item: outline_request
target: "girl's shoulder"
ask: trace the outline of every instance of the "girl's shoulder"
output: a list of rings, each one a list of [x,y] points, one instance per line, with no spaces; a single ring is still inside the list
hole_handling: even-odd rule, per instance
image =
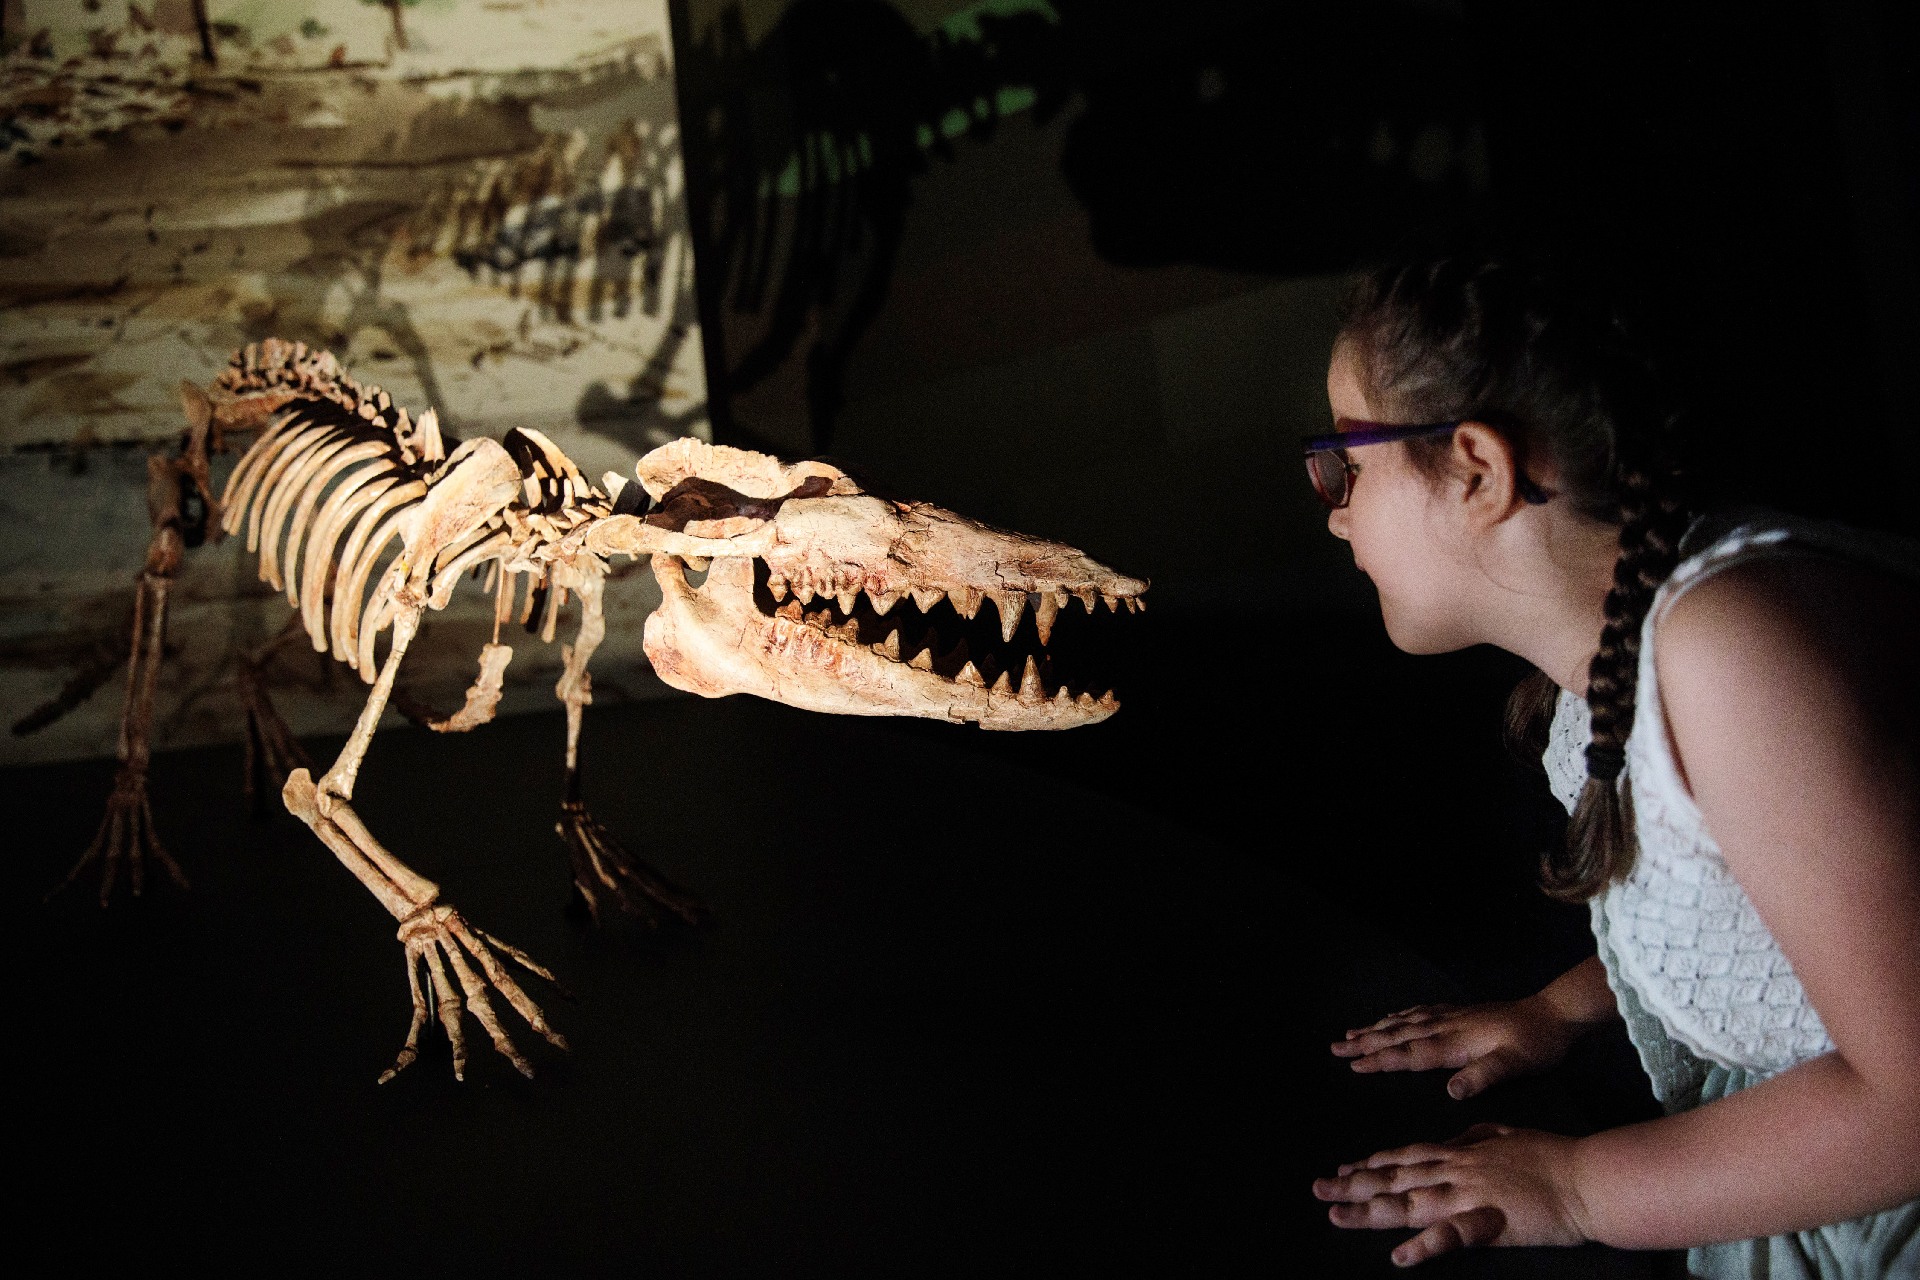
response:
[[[1680,562],[1658,592],[1648,620],[1651,624],[1697,587],[1736,568],[1766,561],[1804,561],[1811,556],[1814,565],[1856,565],[1898,584],[1920,585],[1920,542],[1891,533],[1793,515],[1761,507],[1746,506],[1714,510],[1695,518],[1682,541]]]
[[[1656,688],[1682,779],[1691,774],[1685,757],[1743,742],[1750,751],[1769,744],[1777,751],[1863,734],[1885,742],[1910,744],[1920,723],[1920,684],[1912,657],[1920,650],[1920,546],[1897,538],[1808,521],[1751,519],[1708,528],[1711,537],[1690,535],[1682,563],[1656,600],[1643,637],[1643,680]]]
[[[1900,536],[1756,508],[1741,508],[1705,514],[1695,521],[1682,542],[1680,563],[1657,593],[1642,635],[1646,648],[1670,651],[1680,646],[1711,651],[1715,645],[1750,646],[1777,634],[1784,640],[1811,630],[1841,643],[1861,629],[1881,633],[1901,625],[1903,601],[1910,603],[1920,591],[1920,543]]]

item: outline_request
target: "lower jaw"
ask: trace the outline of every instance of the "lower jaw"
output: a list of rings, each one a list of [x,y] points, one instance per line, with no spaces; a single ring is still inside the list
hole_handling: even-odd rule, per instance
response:
[[[745,692],[806,710],[831,714],[916,717],[977,724],[986,729],[1025,731],[1071,728],[1102,721],[1118,708],[1089,698],[1022,696],[1011,687],[994,689],[946,680],[834,639],[806,625],[759,617],[706,621],[699,628],[683,626],[680,612],[670,600],[646,622],[646,649],[661,679],[670,686],[712,698]],[[780,655],[788,665],[766,668],[749,660],[751,654]],[[705,637],[728,632],[739,637],[741,643],[721,649]]]

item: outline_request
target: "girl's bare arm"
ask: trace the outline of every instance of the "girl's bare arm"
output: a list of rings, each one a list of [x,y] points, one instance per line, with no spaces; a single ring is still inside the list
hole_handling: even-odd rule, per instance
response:
[[[1658,661],[1666,714],[1688,784],[1728,863],[1802,982],[1838,1050],[1729,1098],[1678,1116],[1582,1139],[1572,1151],[1573,1184],[1588,1236],[1622,1246],[1667,1247],[1772,1234],[1838,1221],[1920,1196],[1920,735],[1920,681],[1915,675],[1920,599],[1862,571],[1810,557],[1732,569],[1688,593],[1661,625]]]

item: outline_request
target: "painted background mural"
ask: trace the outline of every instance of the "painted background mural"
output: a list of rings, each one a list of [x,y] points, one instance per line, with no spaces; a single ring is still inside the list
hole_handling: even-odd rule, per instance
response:
[[[710,438],[666,8],[662,0],[420,0],[394,4],[331,0],[5,0],[5,68],[0,74],[0,233],[0,708],[17,731],[0,739],[0,763],[111,752],[133,576],[146,543],[145,456],[180,430],[179,379],[210,380],[237,345],[271,335],[331,348],[353,373],[417,410],[432,406],[458,437],[540,428],[595,477],[680,434]],[[171,628],[173,672],[156,719],[162,746],[234,736],[239,723],[228,658],[270,637],[283,613],[232,544],[191,555]],[[330,663],[290,646],[274,674],[288,719],[301,733],[349,725],[356,701]],[[414,696],[455,704],[490,607],[478,596],[429,624]],[[613,697],[650,691],[637,624],[655,601],[644,571],[612,589],[603,688]],[[556,672],[531,665],[511,678],[505,709],[549,706]]]

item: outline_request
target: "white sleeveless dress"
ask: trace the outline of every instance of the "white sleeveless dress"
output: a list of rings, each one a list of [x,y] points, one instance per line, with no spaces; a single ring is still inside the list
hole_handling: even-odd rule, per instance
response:
[[[1630,785],[1639,851],[1633,873],[1590,901],[1591,922],[1610,987],[1657,1097],[1670,1114],[1710,1102],[1835,1048],[1802,986],[1720,854],[1678,772],[1660,700],[1654,658],[1658,621],[1684,592],[1722,569],[1762,557],[1805,551],[1838,556],[1920,584],[1920,544],[1750,509],[1697,520],[1682,544],[1683,561],[1657,594],[1642,631],[1636,719],[1628,741],[1623,785]],[[1688,1269],[1711,1280],[1812,1280],[1920,1277],[1920,1200],[1903,1206],[1811,1231],[1692,1249]],[[1584,750],[1591,737],[1586,701],[1562,692],[1543,761],[1555,796],[1571,811],[1586,780]]]

